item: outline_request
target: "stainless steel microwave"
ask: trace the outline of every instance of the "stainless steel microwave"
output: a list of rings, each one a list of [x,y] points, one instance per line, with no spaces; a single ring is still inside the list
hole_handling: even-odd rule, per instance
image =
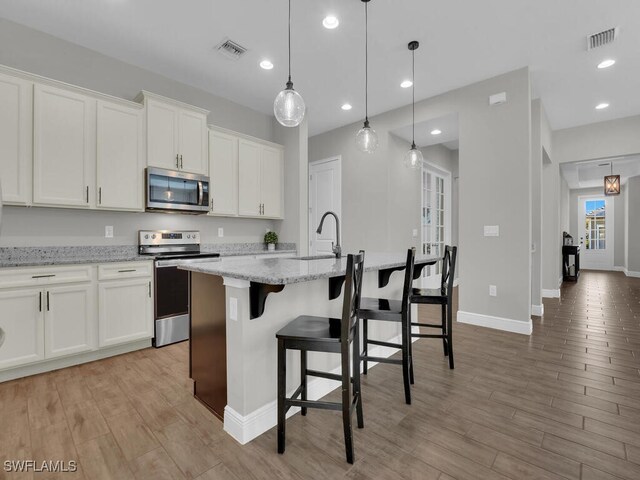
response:
[[[203,214],[209,212],[209,177],[202,175],[151,167],[146,169],[146,209],[153,211],[163,211],[180,213]]]

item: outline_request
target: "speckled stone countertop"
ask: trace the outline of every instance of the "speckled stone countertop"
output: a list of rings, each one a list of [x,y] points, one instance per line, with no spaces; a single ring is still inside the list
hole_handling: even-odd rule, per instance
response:
[[[332,258],[326,259],[302,260],[296,258],[230,259],[222,261],[205,262],[180,266],[184,270],[274,285],[282,285],[303,282],[344,275],[346,271],[347,255],[339,259]],[[365,253],[365,271],[374,271],[405,266],[406,261],[406,253]],[[434,263],[441,258],[439,256],[416,256],[416,264],[425,264]]]
[[[153,260],[149,256],[139,255],[137,246],[76,246],[72,247],[0,247],[0,268],[39,266],[46,266],[124,262],[146,261]],[[211,253],[220,253],[222,257],[231,256],[292,253],[296,253],[296,245],[288,243],[278,244],[278,248],[274,251],[268,251],[266,245],[259,243],[231,243],[227,244],[210,244],[202,245],[202,252]]]

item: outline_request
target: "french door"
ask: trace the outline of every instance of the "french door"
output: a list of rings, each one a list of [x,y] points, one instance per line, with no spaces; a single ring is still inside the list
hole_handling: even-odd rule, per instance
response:
[[[613,222],[614,216],[612,199],[602,196],[580,196],[578,200],[581,223],[579,227],[581,247],[581,266],[586,269],[613,270],[614,227]]]
[[[422,172],[422,206],[421,211],[422,239],[421,254],[444,256],[444,246],[451,243],[451,173],[426,164]],[[426,288],[435,288],[440,285],[441,277],[441,262],[431,266],[425,267],[422,274],[422,286]]]

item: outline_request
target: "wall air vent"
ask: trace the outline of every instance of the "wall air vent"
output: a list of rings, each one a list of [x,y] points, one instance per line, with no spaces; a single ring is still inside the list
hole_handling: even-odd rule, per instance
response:
[[[587,37],[587,49],[590,50],[601,47],[610,43],[614,42],[617,38],[619,34],[619,27],[615,27],[604,31],[591,35]]]
[[[241,56],[247,52],[246,48],[226,37],[222,42],[215,47],[216,50],[226,57],[232,60],[238,60]]]

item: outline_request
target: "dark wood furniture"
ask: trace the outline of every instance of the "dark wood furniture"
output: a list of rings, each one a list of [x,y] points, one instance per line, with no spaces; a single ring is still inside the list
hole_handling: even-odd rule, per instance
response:
[[[580,274],[580,245],[564,245],[562,249],[563,265],[563,281],[572,281],[577,282]],[[572,273],[571,269],[570,258],[572,255],[574,258],[574,270]]]
[[[277,389],[278,421],[278,453],[283,454],[285,450],[285,434],[286,412],[293,406],[301,407],[302,416],[307,414],[307,408],[315,408],[342,411],[345,445],[347,462],[353,464],[354,457],[351,418],[354,407],[357,412],[357,424],[359,429],[364,427],[358,354],[359,350],[359,328],[357,314],[360,304],[364,266],[364,251],[356,255],[348,255],[346,272],[342,319],[335,318],[308,316],[300,316],[277,332],[278,348],[278,385]],[[325,378],[342,382],[342,402],[311,401],[307,399],[307,376]],[[307,369],[307,354],[310,351],[341,354],[341,375]],[[299,350],[301,355],[301,384],[290,398],[286,398],[286,350]],[[352,349],[353,379],[350,372],[350,347]]]
[[[457,247],[453,246],[446,246],[444,256],[442,261],[441,286],[439,289],[430,289],[414,288],[410,297],[410,302],[418,304],[432,304],[441,305],[441,324],[429,324],[412,322],[410,326],[417,326],[423,328],[435,328],[443,330],[441,334],[410,333],[412,338],[441,338],[443,342],[444,355],[449,357],[449,363],[450,369],[454,368],[452,333],[452,310],[453,288],[457,251]],[[410,373],[413,384],[413,365],[411,364]]]
[[[405,396],[406,403],[411,405],[410,376],[411,365],[410,346],[410,326],[411,322],[409,297],[411,292],[414,271],[415,253],[415,248],[408,249],[405,271],[405,275],[402,300],[394,300],[374,298],[362,298],[358,315],[363,326],[363,349],[360,355],[360,361],[364,362],[363,373],[367,374],[369,361],[402,365]],[[370,320],[396,322],[401,324],[401,344],[368,339],[368,324]],[[397,359],[369,356],[368,351],[368,345],[373,345],[400,349],[402,353],[402,359]]]

